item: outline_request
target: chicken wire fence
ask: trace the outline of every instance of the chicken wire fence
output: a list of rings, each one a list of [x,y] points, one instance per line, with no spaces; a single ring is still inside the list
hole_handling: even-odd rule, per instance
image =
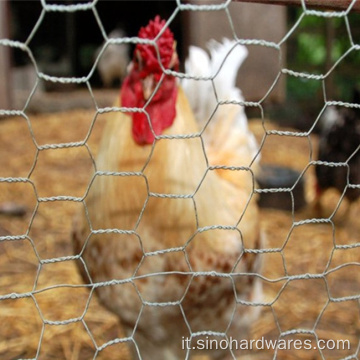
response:
[[[1,170],[2,200],[11,199],[14,192],[20,194],[20,200],[34,206],[25,218],[11,218],[9,235],[4,230],[0,237],[2,268],[0,311],[2,322],[0,352],[5,359],[97,359],[128,358],[128,353],[124,345],[132,347],[139,358],[148,358],[137,345],[136,329],[148,307],[160,308],[177,307],[179,316],[176,322],[184,322],[192,346],[197,339],[213,339],[230,341],[231,324],[237,321],[235,308],[245,307],[245,317],[250,308],[261,309],[261,315],[252,326],[252,332],[241,336],[262,341],[253,344],[254,351],[249,351],[250,343],[239,343],[249,358],[328,358],[359,359],[359,270],[357,233],[335,223],[334,217],[343,205],[344,194],[336,200],[331,212],[324,217],[298,217],[296,213],[296,200],[293,193],[300,182],[309,178],[315,165],[348,168],[349,160],[338,163],[317,161],[314,140],[314,130],[329,106],[359,110],[360,104],[342,100],[332,101],[327,94],[327,81],[348,57],[359,52],[360,46],[353,37],[355,24],[348,20],[357,1],[352,1],[341,11],[309,10],[306,1],[302,0],[299,14],[279,42],[243,38],[235,31],[233,20],[236,16],[228,1],[217,4],[192,4],[175,1],[175,11],[166,19],[166,27],[171,27],[174,19],[187,12],[218,12],[225,15],[236,43],[249,47],[267,47],[276,51],[280,65],[285,57],[284,46],[299,29],[306,18],[341,19],[348,46],[324,73],[307,71],[306,63],[300,71],[282,66],[262,98],[256,101],[217,99],[219,105],[238,104],[249,110],[255,109],[260,113],[261,122],[258,152],[253,157],[272,158],[266,154],[268,141],[275,139],[274,153],[282,140],[288,139],[285,151],[291,152],[291,145],[300,139],[308,145],[307,161],[301,167],[298,177],[290,187],[261,189],[255,184],[248,202],[254,201],[255,197],[273,193],[287,193],[291,199],[291,212],[283,219],[274,216],[271,226],[278,225],[274,232],[264,231],[265,243],[255,248],[244,248],[237,263],[245,256],[263,257],[265,269],[258,273],[194,271],[188,261],[188,271],[182,273],[191,279],[185,287],[183,296],[175,301],[154,302],[146,300],[137,288],[136,281],[162,275],[158,272],[140,275],[136,267],[132,276],[124,279],[110,278],[106,281],[84,283],[79,277],[75,262],[91,278],[82,250],[76,253],[69,249],[71,220],[66,209],[72,214],[81,209],[85,214],[87,197],[96,178],[104,176],[135,176],[146,177],[143,172],[114,172],[97,170],[94,147],[89,144],[101,116],[124,111],[121,107],[100,107],[90,81],[107,46],[145,42],[137,37],[109,37],[104,25],[105,20],[97,12],[98,1],[70,4],[55,4],[41,0],[42,12],[25,41],[7,38],[0,39],[1,49],[21,51],[29,58],[36,74],[36,81],[23,107],[16,109],[0,109],[4,124],[22,123],[21,131],[29,135],[28,148],[15,144],[19,135],[15,132],[1,132],[2,142],[17,149],[7,160],[8,167]],[[48,14],[91,12],[102,35],[104,43],[89,73],[81,77],[52,76],[41,71],[32,50],[31,43]],[[92,115],[88,121],[88,131],[84,137],[76,141],[56,143],[39,142],[37,134],[51,130],[43,125],[34,130],[34,115],[28,112],[29,104],[43,82],[58,84],[85,84],[93,103]],[[295,81],[299,87],[314,83],[321,88],[322,101],[309,129],[304,131],[274,127],[266,118],[263,104],[284,77]],[[229,327],[219,332],[205,327],[194,331],[182,304],[191,290],[191,281],[201,277],[229,280],[234,290],[234,309],[228,319]],[[139,303],[139,314],[132,333],[124,335],[115,317],[98,305],[96,292],[104,288],[132,285]],[[54,197],[49,190],[49,179],[55,188],[70,179],[60,176],[70,164],[69,152],[81,149],[92,165],[93,173],[89,178],[83,195],[74,196],[64,192]],[[258,301],[248,301],[235,294],[235,278],[243,275],[259,279],[264,287],[264,293]],[[187,251],[186,244],[182,246],[148,252],[142,247],[139,262],[158,256]],[[88,237],[95,235],[124,234],[137,235],[137,229],[92,229],[90,220]],[[204,78],[178,71],[165,70],[165,73],[175,76],[180,80],[213,81],[216,74]],[[55,175],[42,181],[37,174],[39,166],[45,167],[61,161]],[[158,194],[147,191],[148,198],[159,197],[181,201],[194,198],[195,194]],[[218,225],[198,228],[197,233],[212,230],[237,230],[237,226]],[[291,340],[290,345],[266,348],[263,340]],[[164,136],[170,141],[191,138],[202,138],[202,132],[184,136],[180,135]],[[252,172],[251,163],[238,168],[219,164],[219,169]],[[19,160],[28,152],[32,153],[25,172],[18,165]],[[78,120],[67,113],[59,122],[68,125]],[[350,182],[348,173],[346,189],[359,189],[360,185]],[[46,234],[54,219],[58,222],[54,234]],[[169,324],[158,324],[167,332],[175,326],[170,319]],[[208,165],[200,182],[217,167]],[[237,352],[226,348],[223,354],[233,358]],[[183,353],[185,359],[193,353],[185,347]],[[126,2],[119,2],[119,8],[126,12]],[[70,175],[78,178],[81,166]],[[259,216],[271,216],[265,209]],[[65,159],[60,160],[60,152],[66,152]],[[184,339],[179,339],[178,347],[184,346]],[[319,341],[323,339],[327,340],[321,349]],[[7,158],[6,147],[1,157]],[[139,223],[145,213],[140,212]],[[360,144],[352,155],[356,156]],[[3,214],[0,219],[7,223]]]

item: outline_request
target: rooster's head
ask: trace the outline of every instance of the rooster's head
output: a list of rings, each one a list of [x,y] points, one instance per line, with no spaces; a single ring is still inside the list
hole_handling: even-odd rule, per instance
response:
[[[151,20],[147,26],[140,29],[138,36],[140,39],[155,40],[154,44],[138,43],[135,48],[134,53],[133,60],[129,68],[129,73],[124,81],[121,92],[121,102],[123,107],[133,107],[140,108],[140,111],[131,113],[133,123],[132,130],[134,139],[137,144],[142,145],[151,144],[154,140],[156,135],[160,135],[166,129],[171,126],[175,118],[176,114],[175,106],[177,94],[176,77],[165,74],[164,70],[178,70],[179,64],[174,37],[169,28],[165,28],[165,20],[161,20],[157,15],[154,20]]]

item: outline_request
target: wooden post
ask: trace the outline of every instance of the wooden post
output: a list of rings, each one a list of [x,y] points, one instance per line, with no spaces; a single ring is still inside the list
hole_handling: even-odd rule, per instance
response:
[[[6,46],[1,46],[0,49],[0,109],[11,109],[11,88],[10,65],[10,48]],[[9,13],[8,0],[2,0],[0,3],[0,39],[8,38],[9,34],[9,28],[8,23]]]
[[[237,84],[242,91],[247,101],[258,101],[263,98],[267,91],[274,82],[279,72],[281,67],[286,67],[286,49],[285,44],[282,47],[283,56],[279,64],[279,51],[263,46],[248,46],[249,54],[239,71]],[[232,21],[236,33],[240,38],[249,39],[261,39],[265,37],[270,41],[276,41],[282,38],[286,30],[286,9],[283,7],[271,6],[265,10],[263,5],[253,5],[237,2],[232,2],[229,6],[230,13],[233,14]],[[220,41],[225,37],[233,39],[233,31],[229,25],[229,21],[224,12],[210,12],[188,12],[186,20],[185,29],[188,29],[185,35],[185,48],[187,49],[189,45],[194,45],[205,49],[207,43],[211,38]],[[283,76],[266,99],[275,102],[283,102],[285,98],[285,82]],[[262,26],[254,26],[257,22]]]
[[[325,68],[325,72],[328,72],[331,68],[333,64],[332,57],[332,51],[336,34],[335,33],[335,29],[333,19],[326,19],[325,40],[326,38],[326,55]],[[329,100],[333,99],[336,94],[335,93],[335,86],[334,75],[335,74],[331,73],[326,82],[326,92],[328,99]]]

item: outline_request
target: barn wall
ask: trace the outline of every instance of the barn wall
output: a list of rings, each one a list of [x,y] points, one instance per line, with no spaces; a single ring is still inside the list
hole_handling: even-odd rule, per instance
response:
[[[239,3],[230,3],[229,10],[237,37],[241,39],[261,39],[278,43],[286,33],[286,8],[279,6],[260,5]],[[285,47],[281,47],[282,55],[281,60],[279,60],[279,51],[266,47],[253,45],[248,47],[250,54],[239,72],[238,83],[248,101],[258,101],[265,95],[266,91],[274,81],[281,67],[285,65],[286,51]],[[202,11],[190,12],[187,14],[185,34],[185,48],[190,44],[205,47],[208,40],[213,38],[219,40],[225,37],[232,37],[233,32],[229,24],[228,16],[225,11]],[[269,100],[280,102],[285,98],[285,82],[281,81],[270,95]]]

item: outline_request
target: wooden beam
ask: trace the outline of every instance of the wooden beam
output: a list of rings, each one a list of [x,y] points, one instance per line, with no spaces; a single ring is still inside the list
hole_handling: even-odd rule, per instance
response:
[[[305,0],[306,7],[310,9],[314,8],[322,10],[331,10],[342,11],[347,10],[352,2],[352,0]],[[303,1],[299,0],[234,0],[238,2],[257,3],[273,5],[292,5],[301,6]],[[360,11],[360,1],[358,0],[352,7],[352,11]]]

